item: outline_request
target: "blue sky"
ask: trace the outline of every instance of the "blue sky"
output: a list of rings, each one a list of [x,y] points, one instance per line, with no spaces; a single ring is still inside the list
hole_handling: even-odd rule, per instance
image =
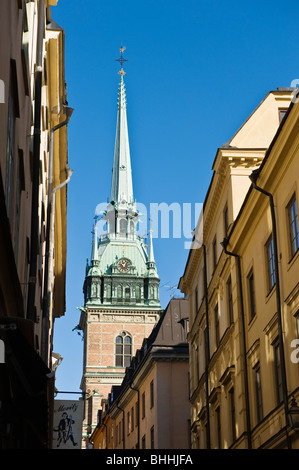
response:
[[[54,351],[60,353],[64,359],[57,371],[56,387],[62,391],[79,391],[82,373],[83,341],[72,329],[79,323],[80,311],[76,308],[83,305],[83,287],[86,259],[90,257],[92,224],[97,204],[107,201],[110,191],[116,125],[119,70],[118,58],[120,45],[126,46],[125,80],[127,96],[127,109],[134,193],[136,199],[147,206],[151,203],[203,203],[212,175],[212,164],[218,147],[228,141],[269,90],[290,86],[292,81],[299,78],[299,31],[298,27],[299,5],[275,0],[249,1],[177,0],[59,0],[58,5],[52,8],[52,19],[65,29],[66,36],[65,49],[66,77],[69,105],[75,109],[69,125],[69,163],[74,172],[68,187],[68,238],[66,315],[55,322]],[[166,306],[170,298],[169,285],[176,286],[183,273],[188,253],[181,238],[154,238],[154,250],[161,283],[160,295],[162,306]],[[61,399],[70,397],[59,395]]]

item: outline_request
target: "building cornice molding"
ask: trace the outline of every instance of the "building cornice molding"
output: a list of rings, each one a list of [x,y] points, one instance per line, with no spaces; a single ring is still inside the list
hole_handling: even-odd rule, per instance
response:
[[[203,241],[208,240],[210,229],[217,213],[219,204],[222,199],[222,194],[225,181],[233,174],[237,174],[242,175],[246,174],[250,175],[253,170],[260,166],[266,153],[266,149],[257,149],[251,148],[247,149],[231,148],[219,148],[217,154],[213,167],[214,173],[204,206],[203,221]]]
[[[230,176],[239,174],[242,175],[246,174],[250,175],[253,170],[260,166],[265,156],[267,149],[257,149],[251,148],[247,149],[231,148],[219,148],[216,157],[213,167],[214,173],[207,195],[204,205],[203,214],[203,238],[204,244],[209,238],[209,233],[217,213],[219,204],[222,200],[222,193],[225,182]],[[200,248],[190,250],[189,257],[186,266],[185,272],[180,281],[180,289],[186,293],[193,280],[193,278],[197,268],[201,253]]]
[[[299,126],[299,103],[292,103],[286,116],[279,127],[275,136],[272,141],[260,166],[258,184],[263,189],[273,194],[275,204],[275,191],[281,180],[282,175],[287,169],[290,161],[296,154],[299,150],[298,132]],[[242,244],[245,243],[246,238],[242,236],[245,232],[247,238],[253,219],[254,221],[259,213],[261,217],[266,204],[269,204],[264,195],[257,191],[253,191],[252,186],[250,187],[231,230],[229,237],[229,245],[234,250],[239,251]]]

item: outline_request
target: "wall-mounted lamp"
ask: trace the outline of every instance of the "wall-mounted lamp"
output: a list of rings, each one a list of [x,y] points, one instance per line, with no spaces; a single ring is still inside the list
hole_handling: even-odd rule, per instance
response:
[[[296,401],[295,397],[293,395],[292,399],[288,414],[289,422],[290,427],[294,430],[299,433],[299,408]]]

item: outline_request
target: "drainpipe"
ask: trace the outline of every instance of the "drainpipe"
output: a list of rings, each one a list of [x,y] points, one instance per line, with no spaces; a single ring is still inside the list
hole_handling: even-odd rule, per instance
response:
[[[250,414],[249,397],[248,374],[247,363],[246,350],[245,323],[244,310],[243,293],[242,284],[241,271],[240,256],[227,250],[228,240],[227,238],[224,238],[223,242],[221,242],[224,251],[227,255],[235,257],[237,261],[238,285],[240,304],[240,308],[242,331],[242,335],[243,357],[244,379],[245,395],[246,420],[247,424],[247,429],[248,449],[252,449],[251,428]]]
[[[27,310],[26,317],[32,321],[36,321],[35,308],[36,277],[37,265],[38,239],[39,219],[38,215],[39,203],[39,177],[40,155],[41,119],[41,102],[42,76],[43,44],[45,24],[45,0],[39,0],[38,17],[37,45],[36,50],[35,79],[34,93],[35,95],[34,122],[33,147],[33,167],[32,190],[31,215],[30,255],[28,291]]]
[[[54,234],[55,206],[55,193],[69,182],[72,172],[67,165],[66,172],[67,170],[67,179],[53,190],[53,165],[54,143],[54,132],[68,124],[73,112],[73,108],[65,107],[66,116],[67,116],[65,120],[52,128],[50,132],[49,153],[48,182],[48,198],[47,217],[46,240],[45,270],[44,287],[43,312],[42,337],[42,356],[47,365],[49,361],[49,351],[48,347],[49,341],[50,307],[51,293],[51,284],[53,269]]]
[[[105,428],[106,432],[105,435],[106,433],[105,442],[105,449],[107,449],[107,441],[108,443],[107,434],[107,426],[103,421],[102,423]]]
[[[210,351],[209,328],[209,308],[208,298],[207,275],[207,269],[206,250],[206,246],[202,243],[203,248],[204,258],[204,292],[205,300],[206,332],[205,345],[206,365],[205,369],[206,389],[206,402],[207,424],[207,433],[206,437],[207,441],[207,449],[210,449],[210,427],[209,392],[209,373]]]
[[[123,414],[123,449],[125,449],[125,411],[116,404],[116,406]]]
[[[271,213],[273,246],[275,266],[276,288],[276,298],[277,312],[278,324],[279,346],[281,361],[282,380],[283,394],[283,398],[285,413],[286,429],[288,448],[291,449],[291,443],[290,438],[287,431],[289,407],[288,406],[288,398],[287,383],[284,348],[283,337],[282,316],[281,307],[280,284],[278,262],[278,252],[277,233],[277,229],[273,195],[265,190],[257,186],[256,182],[259,175],[259,169],[253,171],[249,177],[252,182],[253,188],[267,196],[269,199]]]
[[[140,401],[140,393],[139,389],[134,389],[130,383],[129,386],[132,390],[137,392],[138,396],[138,406],[137,411],[138,411],[137,415],[137,419],[138,435],[138,449],[140,449],[140,409],[139,405]]]

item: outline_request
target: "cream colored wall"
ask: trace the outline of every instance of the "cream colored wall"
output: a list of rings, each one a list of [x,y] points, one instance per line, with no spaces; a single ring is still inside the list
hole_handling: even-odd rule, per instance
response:
[[[216,403],[220,405],[223,438],[222,447],[228,447],[232,444],[231,436],[228,394],[229,387],[233,385],[235,390],[236,432],[237,440],[246,430],[242,349],[242,327],[240,319],[240,310],[236,263],[234,258],[225,255],[219,244],[224,238],[223,212],[226,201],[228,203],[230,224],[236,219],[251,184],[249,176],[254,169],[258,167],[264,156],[264,151],[243,151],[236,149],[220,149],[213,164],[215,173],[205,206],[204,220],[206,224],[204,235],[204,242],[207,248],[207,273],[209,290],[210,356],[209,388],[211,392],[220,386],[215,403],[210,404],[211,435],[212,447],[218,447],[215,414]],[[196,424],[199,413],[204,412],[206,399],[204,388],[204,342],[203,333],[205,326],[205,307],[202,303],[200,280],[203,264],[203,251],[196,257],[191,253],[180,286],[190,299],[190,326],[188,338],[190,346],[190,366],[191,424],[193,424],[193,447],[197,448],[199,439],[201,448],[205,446],[205,434],[203,424]],[[260,220],[250,216],[250,223],[243,234],[242,257],[243,282],[253,263],[256,273],[256,286],[262,290],[257,301],[257,308],[263,312],[261,320],[252,322],[246,334],[247,343],[253,346],[259,332],[266,328],[275,312],[275,295],[267,296],[265,290],[266,274],[263,264],[264,255],[263,248],[270,231],[270,214],[267,208],[267,201],[261,201],[258,208],[266,211],[266,216]],[[269,94],[253,114],[238,131],[230,142],[232,147],[260,149],[268,147],[279,126],[279,108],[285,108],[290,104],[291,96],[290,92],[275,92]],[[231,327],[228,321],[226,281],[231,274],[233,297],[234,323]],[[250,353],[249,362],[251,366],[257,359],[260,349],[267,350],[268,361],[272,361],[268,338],[264,336],[258,348],[253,347]],[[214,309],[217,302],[220,314],[220,347],[216,349]],[[228,366],[234,366],[233,379],[224,387],[219,380]],[[214,271],[212,261],[212,244],[215,234],[217,238],[217,253],[218,265]],[[273,387],[273,379],[269,366],[265,373],[265,381]],[[196,314],[194,296],[196,285],[200,293],[198,301],[199,310]],[[265,391],[266,412],[272,409],[274,399],[268,399]],[[291,183],[287,179],[281,187],[290,194]],[[248,446],[242,437],[237,443],[240,448]],[[246,291],[244,295],[245,311],[248,312],[248,299]],[[297,269],[293,277],[293,284],[297,282],[298,274]],[[291,169],[290,174],[298,172],[296,167]],[[289,199],[282,194],[279,199]],[[250,387],[251,397],[253,392],[251,381]]]
[[[265,244],[272,231],[272,225],[268,198],[260,195],[254,211],[254,221],[242,235],[242,244],[240,248],[240,253],[242,257],[242,267],[244,275],[244,297],[247,327],[247,334],[248,348],[253,350],[254,344],[258,341],[260,346],[251,354],[250,367],[254,366],[258,359],[261,365],[263,402],[264,417],[277,406],[275,391],[274,357],[272,344],[274,339],[278,334],[277,324],[274,320],[277,311],[275,287],[270,293],[267,284],[267,276],[265,250]],[[292,350],[291,341],[298,338],[295,320],[293,315],[297,312],[296,308],[292,311],[284,301],[298,284],[299,272],[298,252],[290,263],[288,223],[286,207],[291,197],[298,186],[298,157],[294,157],[292,161],[288,161],[287,170],[283,175],[276,175],[279,179],[279,184],[274,193],[274,199],[278,229],[279,251],[279,265],[281,285],[281,296],[283,308],[283,316],[285,340],[285,354],[289,393],[297,387],[299,382],[299,373],[298,364],[293,364],[290,359]],[[249,301],[248,286],[246,281],[247,275],[253,266],[254,274],[257,316],[250,322],[248,317],[249,307]],[[253,424],[257,424],[255,413],[255,402],[253,399],[252,403],[253,413]],[[254,387],[251,383],[251,396],[254,396]],[[298,205],[298,190],[297,193],[296,191]],[[281,421],[285,421],[282,416]]]
[[[151,428],[154,427],[154,449],[164,449],[168,448],[177,449],[183,449],[188,448],[189,444],[188,433],[188,420],[190,415],[190,411],[188,397],[188,362],[172,361],[155,362],[139,383],[138,388],[140,395],[139,411],[140,435],[140,448],[142,448],[142,438],[145,437],[145,449],[151,449]],[[136,391],[128,390],[117,405],[124,410],[125,418],[125,449],[135,449],[138,442],[138,428],[135,422],[133,431],[128,431],[128,412],[131,414],[132,407],[134,407],[134,418],[136,421],[136,404],[138,395]],[[123,413],[119,408],[115,407],[110,415],[115,424],[115,429],[122,425]],[[150,405],[150,385],[153,380],[154,390],[154,404],[152,408]],[[145,392],[145,416],[142,418],[142,396]],[[123,439],[120,443],[117,438],[116,449],[123,449]],[[133,388],[137,388],[137,384],[133,384]]]
[[[189,417],[188,384],[188,362],[175,362],[158,362],[156,366],[157,368],[157,391],[158,403],[156,403],[155,434],[155,440],[157,438],[157,448],[162,449],[184,449],[188,448],[188,421],[185,417]]]
[[[279,114],[278,112],[279,108],[288,108],[291,101],[291,97],[289,92],[279,91],[273,91],[267,95],[261,104],[256,108],[252,114],[231,140],[230,145],[242,148],[254,147],[257,148],[268,148],[279,126]]]
[[[24,293],[24,276],[27,262],[25,254],[26,250],[26,237],[30,237],[31,191],[31,180],[29,158],[28,159],[30,140],[27,135],[30,135],[31,111],[31,100],[25,93],[20,43],[20,36],[22,15],[17,6],[17,2],[5,2],[7,6],[3,6],[4,12],[0,19],[1,36],[6,39],[10,44],[10,48],[4,47],[0,48],[0,79],[3,80],[5,88],[5,103],[0,105],[1,134],[0,145],[0,161],[3,186],[5,189],[6,163],[7,127],[8,107],[8,100],[10,85],[10,58],[14,59],[16,62],[20,116],[15,122],[15,148],[14,185],[17,179],[18,155],[18,148],[22,149],[24,153],[24,164],[26,191],[21,191],[20,206],[19,237],[18,257],[16,261],[19,278]],[[30,46],[34,43],[35,37],[36,22],[33,17],[29,25],[33,29],[27,33]],[[12,241],[14,240],[15,226],[15,213],[13,213],[11,220],[11,227]],[[32,71],[31,67],[28,72],[29,87],[33,88]],[[30,54],[34,57],[35,53],[34,48],[29,47]],[[15,196],[13,195],[12,204],[13,209],[15,204]],[[34,3],[32,8],[34,11]]]

